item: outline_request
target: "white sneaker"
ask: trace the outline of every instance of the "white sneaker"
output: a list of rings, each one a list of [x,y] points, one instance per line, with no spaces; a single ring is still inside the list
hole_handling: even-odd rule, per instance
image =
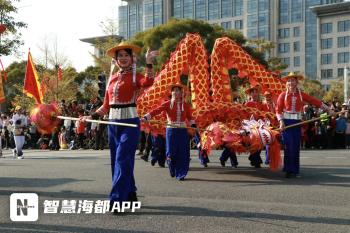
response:
[[[18,156],[17,159],[23,159],[25,157],[21,156]]]

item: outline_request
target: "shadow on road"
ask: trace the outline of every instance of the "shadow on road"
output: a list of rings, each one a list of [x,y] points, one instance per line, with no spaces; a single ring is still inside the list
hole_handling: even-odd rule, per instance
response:
[[[276,172],[272,172],[267,168],[258,169],[245,167],[234,168],[228,167],[212,167],[202,168],[194,167],[190,168],[190,175],[192,172],[192,177],[204,177],[202,178],[187,178],[187,181],[214,182],[243,183],[247,183],[250,185],[279,185],[287,183],[295,185],[320,185],[327,186],[350,187],[350,168],[342,166],[333,166],[331,167],[315,165],[309,165],[301,167],[301,178],[286,179],[284,173],[280,171]],[[232,179],[215,179],[221,174],[232,175]],[[205,177],[197,174],[201,172],[206,172]],[[248,180],[252,177],[258,178],[258,180]],[[216,178],[204,178],[211,176]],[[246,177],[248,179],[242,179],[242,176]],[[237,178],[233,177],[237,175]]]
[[[11,224],[7,223],[4,223],[0,224],[0,232],[4,233],[7,232],[27,232],[25,233],[32,232],[49,232],[53,233],[70,232],[74,232],[95,233],[97,232],[102,233],[113,233],[117,232],[124,233],[146,233],[146,231],[127,230],[113,229],[94,228],[82,227],[73,226],[53,225],[36,224],[16,223]]]
[[[0,187],[49,187],[75,182],[84,182],[93,181],[91,180],[81,180],[69,178],[40,178],[27,178],[7,177],[0,177]]]
[[[188,216],[211,217],[218,217],[244,219],[250,221],[256,221],[253,219],[260,219],[264,219],[282,221],[289,221],[305,223],[319,223],[323,224],[344,225],[350,225],[349,219],[338,218],[322,217],[315,217],[295,216],[278,214],[250,212],[236,211],[218,211],[210,209],[204,208],[194,207],[172,206],[142,206],[143,211],[134,213],[134,214],[139,215],[159,215],[182,216]],[[146,209],[151,211],[145,211]]]

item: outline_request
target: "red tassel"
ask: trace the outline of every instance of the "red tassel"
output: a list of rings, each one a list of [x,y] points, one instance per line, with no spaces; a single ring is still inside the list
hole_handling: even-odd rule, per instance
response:
[[[271,170],[273,171],[277,171],[281,166],[281,146],[277,139],[273,143],[268,146],[269,160],[269,165]]]

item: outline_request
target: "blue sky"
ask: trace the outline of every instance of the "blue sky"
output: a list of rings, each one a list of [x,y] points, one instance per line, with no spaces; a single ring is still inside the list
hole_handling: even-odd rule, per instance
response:
[[[21,56],[17,57],[12,56],[4,57],[0,57],[6,67],[14,61],[26,60],[28,51],[30,49],[34,60],[39,59],[44,56],[38,47],[43,47],[45,39],[51,51],[52,47],[57,39],[57,46],[59,53],[67,57],[70,62],[78,71],[82,71],[88,66],[93,64],[93,60],[89,54],[93,52],[93,48],[88,44],[81,41],[78,39],[104,35],[100,25],[101,22],[105,22],[108,18],[117,20],[117,9],[120,4],[120,0],[34,0],[22,0],[15,4],[18,8],[18,14],[13,16],[17,19],[27,23],[29,27],[21,30],[25,44],[20,49]]]

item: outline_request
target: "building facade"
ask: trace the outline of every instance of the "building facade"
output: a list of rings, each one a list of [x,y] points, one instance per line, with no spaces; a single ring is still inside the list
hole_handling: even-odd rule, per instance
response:
[[[285,72],[295,71],[305,74],[308,78],[321,80],[320,64],[316,58],[319,52],[318,47],[319,43],[318,28],[321,21],[325,20],[324,16],[317,13],[312,9],[318,9],[317,6],[323,5],[327,6],[336,5],[341,8],[350,3],[339,0],[125,0],[124,5],[119,7],[119,35],[129,39],[136,33],[167,22],[171,18],[188,18],[202,20],[221,25],[224,29],[236,29],[242,32],[248,39],[262,38],[273,42],[277,45],[270,55],[280,57],[288,67]],[[343,17],[349,17],[349,13],[345,13]],[[346,54],[344,60],[348,59]]]
[[[325,87],[325,89],[329,89],[331,81],[338,78],[343,78],[345,67],[350,67],[350,2],[344,2],[330,5],[316,6],[311,8],[313,12],[317,15],[317,59],[315,59],[317,63],[317,75],[318,79]]]

